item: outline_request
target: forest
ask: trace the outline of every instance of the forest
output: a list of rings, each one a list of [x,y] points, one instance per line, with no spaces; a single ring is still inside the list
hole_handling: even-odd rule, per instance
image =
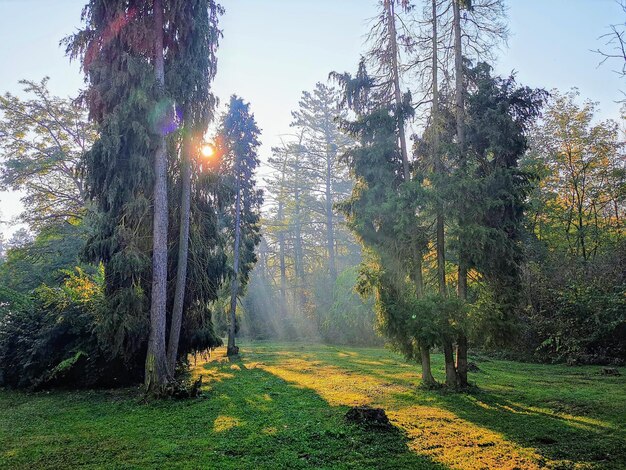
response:
[[[80,0],[74,8],[77,27],[56,38],[65,60],[80,73],[81,88],[69,97],[52,91],[56,77],[42,65],[37,77],[3,84],[0,99],[0,188],[2,225],[0,233],[0,468],[173,468],[626,469],[626,257],[626,2],[598,2],[596,8],[618,12],[581,54],[591,54],[600,74],[618,77],[624,88],[611,90],[619,112],[613,115],[579,89],[525,84],[516,70],[502,74],[499,64],[517,27],[534,28],[510,17],[508,0],[362,0],[374,14],[349,10],[366,28],[349,68],[325,67],[299,95],[279,136],[262,132],[272,125],[241,90],[216,91],[220,71],[239,59],[220,52],[237,17],[215,0]],[[281,69],[272,72],[276,88],[288,87]],[[570,7],[582,16],[591,6],[582,1]],[[273,18],[276,30],[289,19]],[[17,206],[3,202],[12,194]]]

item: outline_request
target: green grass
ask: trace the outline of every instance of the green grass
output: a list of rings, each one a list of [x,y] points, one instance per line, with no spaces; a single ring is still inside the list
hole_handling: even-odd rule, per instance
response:
[[[34,393],[0,391],[0,468],[213,468],[228,469],[333,468],[462,469],[598,468],[626,468],[626,378],[599,376],[600,367],[576,367],[533,365],[504,361],[476,361],[481,369],[470,378],[479,386],[473,394],[458,394],[418,389],[419,372],[416,366],[383,349],[341,348],[310,344],[245,343],[240,360],[229,362],[219,350],[209,362],[197,364],[192,373],[204,375],[205,391],[203,399],[141,403],[138,390]],[[370,432],[346,423],[343,417],[348,408],[361,403],[384,408],[398,432]],[[442,358],[434,355],[434,369],[442,370]]]

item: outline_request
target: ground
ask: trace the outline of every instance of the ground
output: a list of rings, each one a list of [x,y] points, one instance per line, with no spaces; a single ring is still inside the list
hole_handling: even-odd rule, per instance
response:
[[[0,390],[0,468],[163,468],[248,469],[348,468],[361,469],[530,469],[543,467],[565,469],[626,469],[626,377],[601,376],[601,367],[576,367],[528,364],[473,358],[481,370],[470,377],[477,387],[471,394],[459,394],[419,389],[419,369],[396,354],[382,349],[336,347],[313,344],[244,343],[240,359],[228,360],[220,349],[207,361],[199,360],[191,372],[204,375],[204,396],[198,399],[142,403],[137,389],[71,392],[65,391],[30,393]],[[369,431],[346,423],[344,416],[350,406],[367,405],[384,408],[396,431]],[[442,371],[442,358],[434,354],[434,370]]]

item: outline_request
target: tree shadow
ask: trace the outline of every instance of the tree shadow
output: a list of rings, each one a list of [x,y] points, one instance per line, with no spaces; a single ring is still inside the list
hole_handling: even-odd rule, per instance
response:
[[[227,467],[229,458],[239,468],[307,468],[446,469],[444,465],[412,451],[407,445],[408,439],[402,430],[395,428],[391,431],[370,430],[345,422],[344,415],[349,408],[345,406],[332,406],[312,390],[286,381],[260,368],[244,363],[244,359],[240,357],[222,361],[212,361],[203,365],[203,370],[195,373],[208,373],[213,379],[206,381],[208,398],[212,405],[207,418],[213,422],[212,432],[220,438],[221,446],[216,451],[224,460]]]
[[[476,388],[470,393],[456,393],[444,390],[436,391],[418,390],[420,376],[418,366],[393,359],[386,350],[345,353],[335,348],[318,346],[318,350],[293,354],[289,357],[272,350],[251,354],[252,358],[267,363],[284,378],[315,390],[334,404],[343,400],[349,402],[353,396],[375,406],[382,406],[395,415],[395,419],[418,441],[413,447],[424,449],[456,445],[464,439],[479,454],[481,446],[500,446],[503,439],[533,455],[537,465],[549,464],[569,468],[578,465],[594,468],[626,468],[626,434],[624,416],[609,413],[597,400],[610,401],[611,390],[619,386],[618,382],[607,384],[592,376],[557,368],[544,371],[535,365],[518,365],[520,370],[510,370],[511,363],[485,363],[484,370],[472,375],[484,389]],[[442,368],[441,357],[433,356],[433,366]],[[457,456],[450,453],[441,459],[450,463]],[[459,450],[458,454],[471,459],[470,453]],[[337,376],[344,382],[337,385]],[[562,384],[567,382],[567,394]],[[616,405],[615,410],[624,409]]]
[[[522,446],[535,448],[541,456],[565,467],[587,465],[593,468],[626,468],[626,451],[624,444],[626,437],[623,429],[616,428],[612,424],[591,418],[566,414],[561,414],[509,399],[505,396],[490,391],[478,390],[470,394],[461,394],[430,392],[431,398],[428,403],[433,406],[432,396],[435,405],[455,414],[457,417],[501,434],[506,439],[515,442]]]

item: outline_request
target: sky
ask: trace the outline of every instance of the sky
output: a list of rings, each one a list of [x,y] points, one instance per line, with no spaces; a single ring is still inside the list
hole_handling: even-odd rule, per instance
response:
[[[226,11],[220,22],[224,35],[218,53],[218,71],[213,90],[224,104],[233,92],[248,101],[262,131],[261,160],[268,159],[272,146],[279,145],[281,136],[290,132],[291,111],[296,109],[302,91],[312,89],[317,81],[325,81],[330,71],[354,71],[363,47],[363,41],[368,29],[368,21],[376,12],[376,0],[220,0]],[[507,0],[510,35],[507,47],[502,48],[495,69],[500,75],[515,72],[519,82],[528,86],[563,90],[578,87],[582,97],[599,101],[601,118],[618,117],[621,90],[626,91],[626,81],[613,72],[618,64],[598,67],[600,56],[590,51],[603,46],[602,35],[608,32],[608,25],[626,20],[616,0]],[[75,96],[84,83],[77,63],[70,63],[58,41],[79,28],[81,11],[87,0],[0,0],[0,93],[9,92],[20,95],[19,79],[39,80],[49,75],[51,92],[60,96]],[[0,193],[0,229],[7,237],[20,226],[12,220],[21,210],[18,193]]]

